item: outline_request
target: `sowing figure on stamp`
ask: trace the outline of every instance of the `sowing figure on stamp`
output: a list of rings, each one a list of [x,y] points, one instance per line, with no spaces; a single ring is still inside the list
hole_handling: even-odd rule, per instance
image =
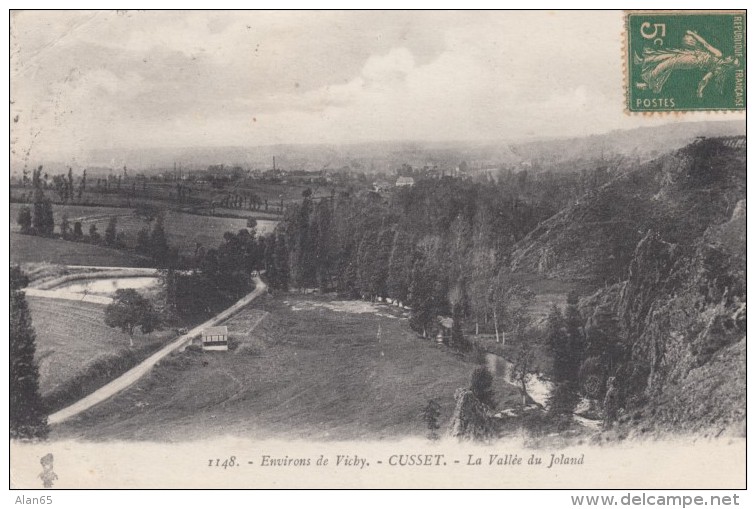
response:
[[[731,56],[723,57],[722,52],[709,44],[706,40],[694,31],[688,30],[682,41],[684,48],[680,49],[666,49],[656,50],[648,48],[644,50],[642,58],[634,53],[633,60],[635,65],[642,65],[642,76],[644,83],[637,83],[638,88],[644,89],[648,87],[656,93],[660,93],[671,74],[677,70],[685,70],[696,69],[706,72],[697,87],[697,97],[702,98],[704,90],[709,83],[713,79],[720,93],[722,93],[726,74],[729,70],[733,69],[739,65],[739,60]]]

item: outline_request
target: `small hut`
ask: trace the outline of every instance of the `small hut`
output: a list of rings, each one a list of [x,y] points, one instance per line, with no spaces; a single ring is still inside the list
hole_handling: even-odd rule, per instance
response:
[[[438,332],[436,338],[437,343],[441,343],[451,338],[451,332],[453,325],[453,319],[450,317],[444,317],[439,315],[437,318],[438,328]]]
[[[228,330],[226,326],[207,327],[203,332],[202,341],[202,346],[203,350],[228,351]]]

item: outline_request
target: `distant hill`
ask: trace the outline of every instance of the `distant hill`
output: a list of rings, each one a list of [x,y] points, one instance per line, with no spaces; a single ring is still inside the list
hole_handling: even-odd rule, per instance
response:
[[[540,273],[560,279],[578,279],[602,284],[622,280],[638,243],[649,230],[659,232],[666,241],[690,246],[709,226],[721,223],[729,217],[738,201],[746,198],[745,139],[739,138],[743,146],[736,148],[728,146],[736,138],[713,138],[697,142],[659,157],[619,176],[592,194],[584,196],[542,223],[517,244],[511,256],[513,269]]]
[[[698,137],[716,137],[745,135],[745,121],[717,121],[715,122],[681,122],[652,127],[645,127],[628,130],[616,130],[605,134],[555,140],[546,140],[515,145],[513,149],[514,153],[522,159],[541,160],[545,162],[558,162],[576,159],[591,159],[618,155],[627,156],[637,156],[641,158],[650,158],[684,146]]]
[[[121,169],[125,166],[133,170],[157,173],[172,168],[175,163],[181,164],[184,169],[204,169],[215,164],[238,165],[250,169],[271,169],[274,156],[277,167],[282,169],[315,171],[324,169],[390,173],[403,164],[408,164],[414,167],[435,166],[450,170],[465,161],[471,169],[512,168],[526,167],[535,162],[544,170],[552,165],[575,159],[592,159],[617,156],[632,156],[646,159],[662,152],[681,147],[700,136],[729,136],[745,134],[745,123],[741,121],[671,123],[654,127],[615,131],[600,135],[522,142],[513,141],[487,142],[380,142],[340,145],[295,145],[200,147],[119,149],[101,149],[91,151],[88,156],[75,165],[74,171],[78,173],[81,167],[91,167]],[[43,164],[53,172],[65,171],[66,163],[58,161],[30,161],[31,165]],[[14,172],[20,172],[23,163],[14,161],[11,167]]]

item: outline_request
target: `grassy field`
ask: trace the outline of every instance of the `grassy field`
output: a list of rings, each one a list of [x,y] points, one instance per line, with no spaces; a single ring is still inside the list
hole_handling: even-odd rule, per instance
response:
[[[131,183],[124,185],[121,192],[103,193],[89,187],[81,198],[81,202],[90,205],[117,207],[132,207],[135,201],[177,210],[187,207],[206,207],[212,202],[218,203],[229,194],[238,193],[254,193],[262,200],[268,200],[269,214],[280,214],[280,201],[283,200],[285,206],[302,200],[302,192],[306,189],[310,189],[314,198],[326,197],[345,189],[341,185],[333,184],[322,186],[307,181],[309,177],[286,177],[285,181],[276,182],[251,179],[245,179],[232,183],[221,189],[214,188],[209,183],[185,182],[184,186],[189,190],[187,201],[181,203],[176,200],[176,184],[172,182],[148,182],[145,189],[141,181],[137,183],[136,198],[131,197]],[[14,184],[10,190],[12,199],[19,201],[30,199],[33,192],[31,187],[24,188]],[[252,211],[238,208],[232,209],[237,215],[254,215],[264,211],[264,206],[262,211]],[[54,190],[48,190],[47,195],[53,200],[60,200]]]
[[[425,435],[426,429],[421,417],[422,409],[432,397],[441,404],[443,432],[454,408],[454,390],[467,385],[475,364],[413,334],[404,318],[397,318],[389,307],[381,305],[372,313],[322,297],[264,297],[227,322],[237,347],[229,352],[186,352],[169,357],[131,388],[52,430],[55,438],[72,437],[97,440],[123,439],[180,441],[206,438],[208,433],[259,438],[276,437],[332,440],[362,438],[384,439]],[[496,391],[503,408],[520,399],[516,389],[497,379]],[[262,311],[268,313],[251,334],[248,329],[260,319]]]
[[[11,232],[10,237],[10,260],[11,264],[34,263],[46,263],[66,265],[85,265],[104,266],[137,267],[145,265],[145,260],[132,253],[100,246],[41,237],[27,235]]]
[[[228,231],[236,232],[246,227],[246,219],[207,216],[178,212],[168,210],[165,214],[164,225],[170,246],[179,247],[181,254],[188,255],[193,254],[197,243],[201,243],[205,248],[216,247],[223,242],[223,234]],[[72,226],[75,221],[81,221],[84,233],[88,234],[90,224],[96,224],[99,233],[103,236],[111,216],[117,216],[117,231],[127,234],[127,245],[132,248],[136,245],[137,232],[148,224],[135,215],[133,209],[109,207],[92,207],[77,205],[53,205],[57,233],[59,233],[59,224],[63,214],[67,213]],[[272,232],[278,221],[266,219],[259,219],[257,229],[258,235]],[[12,232],[19,230],[16,220],[21,204],[12,203],[10,212]]]
[[[41,394],[45,396],[56,390],[63,384],[84,373],[90,365],[105,357],[122,354],[130,349],[128,335],[104,325],[104,306],[96,304],[27,296],[34,328],[37,336],[37,348],[36,357],[39,363]],[[154,342],[162,343],[165,334],[154,333],[146,336],[135,335],[135,344],[139,346]]]

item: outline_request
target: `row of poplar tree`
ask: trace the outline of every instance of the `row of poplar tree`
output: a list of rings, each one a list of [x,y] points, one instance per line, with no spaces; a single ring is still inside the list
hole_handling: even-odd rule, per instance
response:
[[[506,329],[514,326],[513,310],[528,297],[526,292],[511,283],[508,259],[512,247],[542,220],[553,213],[553,208],[535,200],[524,200],[505,186],[486,184],[448,178],[440,180],[421,180],[415,186],[398,190],[389,197],[370,192],[346,193],[330,198],[314,199],[309,191],[304,191],[302,202],[289,208],[277,230],[276,242],[285,246],[286,261],[280,256],[265,259],[266,264],[285,269],[288,285],[298,288],[318,287],[324,291],[335,291],[346,297],[372,300],[391,299],[410,307],[412,311],[411,326],[420,333],[430,333],[438,316],[462,316],[478,330],[503,335]]]

